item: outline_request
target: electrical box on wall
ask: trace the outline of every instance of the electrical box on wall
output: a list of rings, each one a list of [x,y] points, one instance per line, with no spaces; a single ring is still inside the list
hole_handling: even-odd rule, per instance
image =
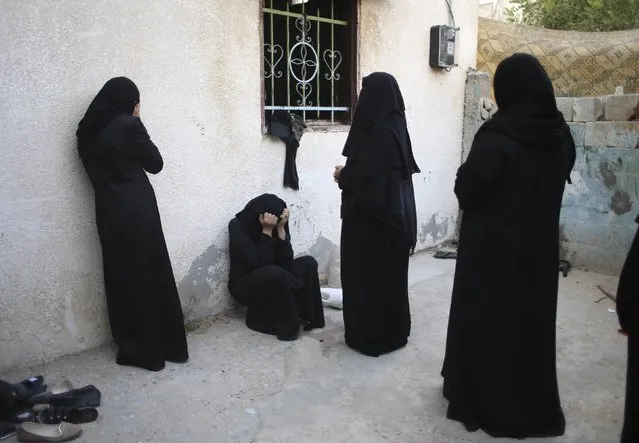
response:
[[[430,35],[430,66],[434,68],[440,68],[447,69],[458,66],[456,60],[457,34],[460,28],[444,25],[431,26]]]

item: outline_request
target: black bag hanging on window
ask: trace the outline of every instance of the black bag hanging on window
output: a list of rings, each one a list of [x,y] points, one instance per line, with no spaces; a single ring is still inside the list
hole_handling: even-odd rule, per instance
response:
[[[279,138],[285,142],[286,146],[286,153],[283,186],[299,191],[299,179],[296,166],[296,160],[297,150],[300,144],[300,140],[303,134],[304,130],[307,126],[302,119],[298,116],[285,111],[275,111],[271,119],[269,126],[268,133]]]

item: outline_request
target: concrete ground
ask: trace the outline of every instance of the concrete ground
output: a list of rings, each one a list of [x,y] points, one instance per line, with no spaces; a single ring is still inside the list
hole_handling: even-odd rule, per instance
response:
[[[446,403],[441,394],[442,381],[439,374],[443,356],[450,296],[455,262],[419,254],[411,262],[411,286],[413,331],[408,348],[377,359],[364,357],[348,349],[343,341],[343,325],[340,311],[327,310],[327,328],[307,334],[297,342],[287,343],[248,330],[239,315],[208,321],[190,335],[191,362],[184,365],[169,364],[163,372],[155,373],[117,366],[110,347],[66,358],[41,367],[13,371],[0,377],[15,381],[37,373],[52,381],[68,378],[76,385],[95,384],[104,394],[98,422],[85,426],[82,441],[94,443],[250,443],[283,443],[480,442],[493,440],[480,432],[469,434],[460,425],[445,418]],[[619,441],[625,378],[625,340],[618,332],[613,303],[607,299],[595,303],[603,297],[597,284],[614,293],[616,278],[573,270],[567,279],[562,278],[558,322],[558,364],[562,401],[568,424],[564,438],[544,440],[550,442],[610,443]]]

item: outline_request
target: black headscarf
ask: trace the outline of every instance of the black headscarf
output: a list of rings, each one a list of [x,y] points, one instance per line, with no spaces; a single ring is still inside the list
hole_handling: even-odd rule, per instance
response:
[[[134,82],[125,77],[117,77],[109,80],[98,93],[89,106],[83,118],[79,124],[76,134],[79,144],[80,151],[86,143],[91,141],[104,130],[110,122],[121,115],[126,114],[131,115],[140,100],[140,94],[138,89]]]
[[[482,126],[483,130],[490,129],[503,133],[531,148],[542,149],[557,149],[567,140],[570,130],[562,114],[557,107],[553,85],[547,73],[537,58],[529,54],[517,53],[505,59],[499,64],[494,77],[494,89],[498,110],[494,116]]]
[[[285,202],[277,196],[272,194],[263,194],[248,202],[244,209],[236,215],[248,236],[256,243],[259,239],[262,231],[262,227],[259,221],[259,215],[267,212],[276,216],[280,217],[287,206]]]
[[[411,142],[406,123],[404,101],[398,84],[395,78],[390,74],[382,72],[376,72],[364,77],[361,91],[358,100],[352,125],[342,154],[353,162],[355,158],[367,175],[374,175],[382,171],[402,166],[405,178],[420,172],[413,155]],[[396,142],[395,146],[390,146],[386,143],[376,142],[381,140],[375,137],[375,133],[390,132]]]

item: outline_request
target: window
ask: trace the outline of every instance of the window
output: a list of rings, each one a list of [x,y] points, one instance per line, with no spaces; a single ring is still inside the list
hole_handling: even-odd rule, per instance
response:
[[[264,105],[266,122],[274,110],[285,110],[296,113],[306,120],[326,121],[331,123],[349,123],[356,92],[356,74],[355,65],[357,0],[310,0],[306,3],[292,6],[288,0],[263,0],[264,58]]]

